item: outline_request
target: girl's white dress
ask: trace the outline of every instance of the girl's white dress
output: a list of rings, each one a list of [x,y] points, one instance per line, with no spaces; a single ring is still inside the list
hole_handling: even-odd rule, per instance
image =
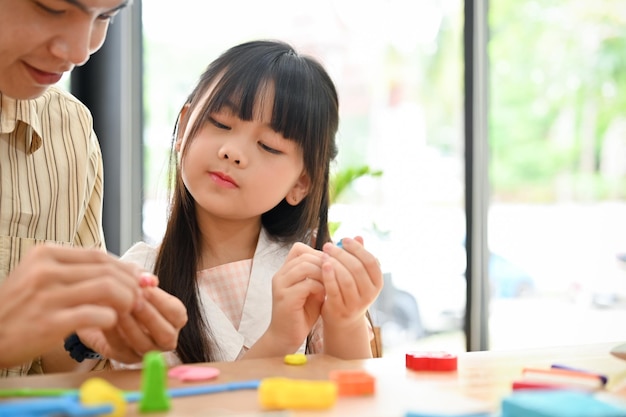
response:
[[[209,324],[223,361],[235,361],[261,337],[269,326],[271,318],[272,295],[271,284],[274,275],[284,263],[290,246],[270,240],[263,228],[260,234],[253,259],[239,261],[198,272],[198,282],[205,319]],[[158,249],[140,241],[132,247],[120,258],[125,261],[136,263],[149,271],[153,271]],[[322,344],[322,329],[321,320],[313,327],[312,353],[321,352]],[[165,353],[167,362],[170,366],[180,364],[180,360],[174,352]],[[111,360],[113,368],[140,368],[141,364],[126,365]],[[304,353],[306,341],[305,339],[297,352]]]

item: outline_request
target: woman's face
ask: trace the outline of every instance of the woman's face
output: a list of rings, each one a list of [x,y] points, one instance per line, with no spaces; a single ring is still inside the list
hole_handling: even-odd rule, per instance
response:
[[[85,63],[103,44],[111,18],[123,7],[127,4],[126,0],[0,0],[0,92],[16,99],[27,99],[39,96],[51,85],[59,81],[63,74]]]
[[[291,204],[298,204],[306,195],[309,188],[309,177],[305,172],[302,151],[297,142],[285,138],[270,127],[273,98],[273,90],[267,87],[258,103],[265,103],[256,106],[253,121],[244,121],[239,118],[234,108],[225,107],[202,122],[197,134],[192,138],[188,137],[184,127],[198,123],[198,109],[203,105],[199,103],[182,125],[182,135],[177,144],[177,150],[182,151],[181,168],[183,181],[196,202],[200,213],[231,220],[257,219],[285,198]]]

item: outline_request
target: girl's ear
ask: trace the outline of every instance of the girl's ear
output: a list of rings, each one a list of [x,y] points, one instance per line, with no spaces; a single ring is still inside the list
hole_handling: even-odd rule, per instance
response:
[[[295,206],[297,205],[307,196],[310,189],[310,185],[311,181],[309,175],[305,172],[303,172],[298,180],[294,185],[287,195],[286,200],[290,205]]]
[[[189,112],[190,104],[188,103],[183,106],[180,112],[179,117],[177,132],[177,136],[175,144],[175,148],[176,152],[180,152],[181,147],[187,126],[189,118]]]

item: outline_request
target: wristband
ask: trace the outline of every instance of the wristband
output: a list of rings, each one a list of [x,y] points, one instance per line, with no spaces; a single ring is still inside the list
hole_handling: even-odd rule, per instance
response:
[[[103,359],[102,356],[86,346],[82,343],[75,332],[65,339],[64,346],[65,350],[69,352],[70,357],[80,363],[81,362],[86,359]]]

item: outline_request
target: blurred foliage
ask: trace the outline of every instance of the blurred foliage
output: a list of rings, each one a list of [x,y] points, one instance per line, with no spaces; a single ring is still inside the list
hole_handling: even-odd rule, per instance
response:
[[[367,165],[360,165],[358,166],[352,166],[340,169],[333,174],[330,179],[330,204],[337,202],[340,197],[345,193],[354,182],[356,180],[364,176],[379,177],[383,174],[381,170],[374,170]]]
[[[555,0],[533,1],[494,0],[489,3],[489,88],[489,141],[491,186],[494,199],[531,202],[550,202],[565,198],[591,200],[626,198],[626,161],[617,169],[606,169],[625,145],[626,139],[617,127],[626,122],[626,10],[623,0]],[[340,165],[355,167],[372,157],[370,146],[362,146],[372,138],[373,112],[381,109],[388,85],[394,78],[406,76],[410,81],[408,95],[424,109],[426,144],[445,155],[462,155],[463,62],[462,58],[463,12],[460,6],[457,11],[444,13],[432,43],[415,45],[411,50],[387,42],[378,61],[382,67],[371,69],[372,84],[359,85],[356,78],[343,87],[357,96],[362,106],[341,115],[340,134],[346,139],[341,144]],[[214,42],[168,44],[168,39],[145,41],[145,68],[146,96],[145,123],[153,128],[146,134],[164,148],[168,148],[173,121],[181,105],[207,63],[223,50]],[[156,172],[159,154],[147,156],[146,169]],[[347,59],[340,62],[346,67],[357,64]],[[152,176],[147,175],[147,189],[151,189]]]
[[[490,2],[490,39],[489,48],[490,70],[490,127],[491,175],[494,197],[499,199],[535,201],[553,201],[564,195],[574,199],[626,198],[626,167],[622,166],[621,178],[609,177],[603,174],[603,166],[608,164],[607,135],[612,125],[623,122],[626,106],[626,11],[621,1],[607,0],[592,2],[584,0],[549,0],[538,2],[498,1]],[[626,138],[620,138],[624,147]]]
[[[330,205],[336,203],[341,197],[354,183],[358,179],[365,176],[380,177],[384,173],[380,170],[373,170],[369,165],[359,165],[357,166],[351,166],[337,170],[331,175],[329,191],[330,197]],[[340,226],[340,222],[328,221],[331,237]]]

